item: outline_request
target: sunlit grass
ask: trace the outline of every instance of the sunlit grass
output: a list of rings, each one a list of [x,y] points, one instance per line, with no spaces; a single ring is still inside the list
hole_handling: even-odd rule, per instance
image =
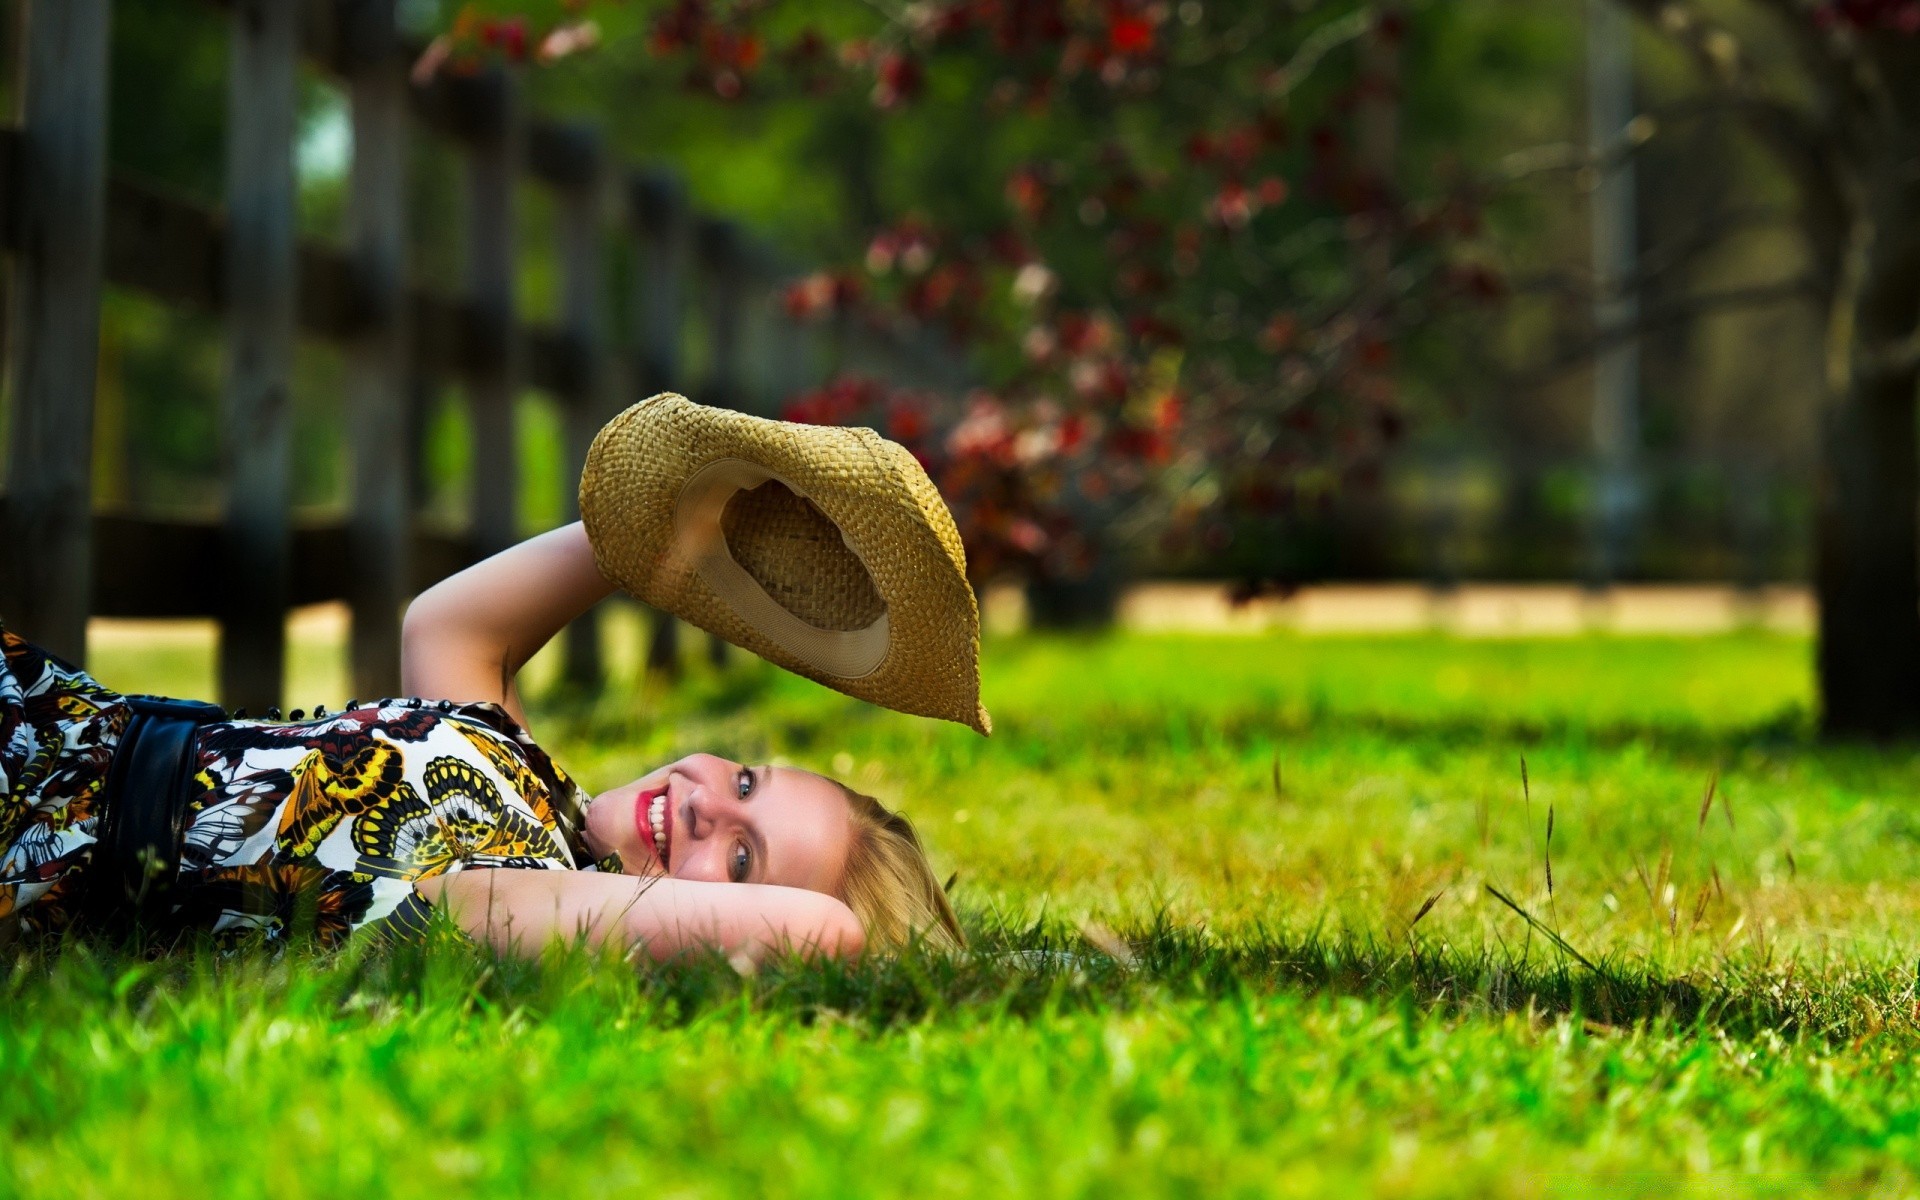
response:
[[[955,962],[915,955],[840,968],[778,965],[743,980],[720,962],[647,970],[573,954],[534,964],[499,963],[460,946],[226,958],[193,947],[150,961],[99,944],[19,948],[0,992],[8,1033],[0,1042],[0,1193],[314,1196],[446,1189],[504,1195],[1691,1195],[1908,1194],[1920,1168],[1913,945],[1920,895],[1908,869],[1919,834],[1920,758],[1911,750],[1820,746],[1811,740],[1807,643],[1776,635],[1518,640],[1160,636],[1000,639],[985,654],[995,738],[874,711],[756,663],[692,671],[678,687],[635,684],[636,624],[622,613],[609,633],[617,685],[592,704],[551,692],[552,663],[534,669],[535,732],[590,789],[610,786],[691,748],[835,771],[915,816],[976,935],[977,952]],[[125,688],[201,691],[211,667],[191,641],[110,640],[95,647],[95,671]],[[339,703],[337,665],[311,629],[295,652],[294,703]]]

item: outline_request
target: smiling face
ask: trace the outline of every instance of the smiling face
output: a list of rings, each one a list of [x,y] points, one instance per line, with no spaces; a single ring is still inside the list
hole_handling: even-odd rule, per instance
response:
[[[747,765],[707,754],[695,754],[671,763],[635,781],[595,796],[586,807],[585,838],[596,857],[617,853],[627,873],[716,882],[744,882],[783,885],[839,896],[854,833],[845,792],[833,781],[795,768]]]

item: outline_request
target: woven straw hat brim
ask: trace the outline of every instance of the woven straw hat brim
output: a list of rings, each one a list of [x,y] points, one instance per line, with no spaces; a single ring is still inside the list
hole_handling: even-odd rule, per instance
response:
[[[957,529],[935,486],[910,452],[870,430],[779,422],[700,405],[670,392],[637,403],[605,425],[590,448],[579,491],[580,509],[601,572],[636,598],[842,693],[907,713],[949,720],[989,734],[992,720],[979,702],[978,611]],[[765,565],[767,554],[778,555],[778,600],[747,567]],[[742,519],[773,531],[742,555]],[[817,515],[779,489],[751,491],[763,481],[778,482],[817,509]]]

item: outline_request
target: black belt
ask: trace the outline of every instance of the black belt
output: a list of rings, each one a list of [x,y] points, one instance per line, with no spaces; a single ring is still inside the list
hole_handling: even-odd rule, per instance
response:
[[[104,813],[92,868],[91,888],[100,916],[110,921],[156,926],[167,914],[166,901],[179,869],[190,780],[194,772],[193,746],[198,727],[227,719],[225,711],[215,704],[142,695],[124,697],[133,713],[116,747],[103,789]]]

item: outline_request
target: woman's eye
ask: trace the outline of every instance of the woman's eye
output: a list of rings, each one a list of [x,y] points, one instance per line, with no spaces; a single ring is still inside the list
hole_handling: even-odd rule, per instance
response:
[[[736,778],[736,786],[738,799],[745,800],[752,791],[754,784],[754,779],[750,769],[742,767],[738,772]]]
[[[736,844],[731,854],[729,866],[729,876],[732,881],[738,883],[743,882],[747,879],[751,865],[751,857],[749,849],[743,844]]]

